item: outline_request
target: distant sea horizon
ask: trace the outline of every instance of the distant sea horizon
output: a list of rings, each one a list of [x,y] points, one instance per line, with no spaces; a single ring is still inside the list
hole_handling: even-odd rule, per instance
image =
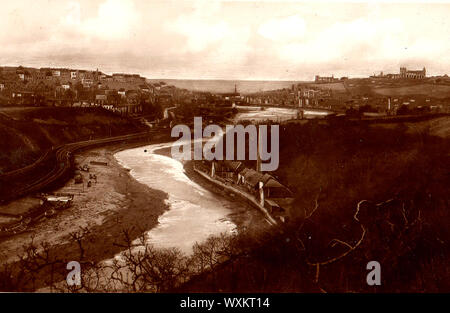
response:
[[[208,92],[223,93],[234,92],[236,84],[237,93],[245,94],[287,88],[291,88],[292,84],[304,83],[308,83],[311,81],[292,81],[270,80],[236,80],[214,79],[165,79],[147,79],[148,82],[164,82],[175,87],[195,91]]]

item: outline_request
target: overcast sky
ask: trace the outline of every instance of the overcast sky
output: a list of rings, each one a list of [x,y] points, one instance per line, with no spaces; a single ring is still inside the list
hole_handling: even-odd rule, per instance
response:
[[[381,71],[397,73],[402,65],[416,69],[425,66],[431,75],[450,73],[450,2],[427,4],[422,2],[398,3],[394,4],[383,1],[366,3],[357,1],[350,3],[307,1],[212,1],[94,0],[2,0],[0,8],[0,65],[9,65],[70,67],[90,69],[98,68],[105,72],[127,72],[138,73],[150,78],[189,78],[310,80],[316,74],[342,76],[359,76]]]

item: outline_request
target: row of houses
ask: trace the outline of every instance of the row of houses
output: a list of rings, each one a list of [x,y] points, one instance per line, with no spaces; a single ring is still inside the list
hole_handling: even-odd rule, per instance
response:
[[[170,102],[174,87],[159,83],[143,83],[139,84],[123,83],[107,83],[99,81],[93,85],[91,80],[87,85],[84,81],[73,82],[69,81],[64,82],[44,80],[38,81],[22,81],[15,79],[3,79],[3,74],[0,78],[0,92],[5,98],[9,98],[12,105],[37,105],[33,98],[34,97],[55,98],[72,100],[72,102],[85,101],[95,102],[99,104],[116,104],[126,102],[137,102],[141,98],[149,99],[154,102],[160,98],[162,102]]]
[[[41,68],[39,69],[18,67],[15,71],[15,75],[19,80],[24,81],[38,82],[41,81],[49,81],[65,83],[80,81],[83,85],[90,87],[94,82],[99,80],[99,76],[103,74],[97,70],[96,71],[78,70],[55,68]],[[8,73],[11,78],[11,69]]]
[[[283,185],[273,176],[267,173],[263,173],[247,167],[241,161],[231,161],[227,160],[219,161],[215,160],[211,161],[203,160],[200,165],[200,168],[211,177],[228,183],[237,188],[245,192],[250,196],[254,197],[261,207],[264,207],[270,215],[276,219],[284,221],[288,218],[294,198],[291,191],[287,187]]]
[[[132,74],[116,73],[109,75],[102,73],[98,69],[94,71],[63,68],[42,68],[38,69],[34,68],[25,68],[20,66],[18,67],[0,67],[0,76],[7,76],[9,80],[16,80],[30,82],[49,81],[58,82],[62,84],[81,82],[84,87],[90,87],[97,82],[104,83],[114,83],[112,82],[133,84],[137,85],[146,83],[146,79],[137,74]]]

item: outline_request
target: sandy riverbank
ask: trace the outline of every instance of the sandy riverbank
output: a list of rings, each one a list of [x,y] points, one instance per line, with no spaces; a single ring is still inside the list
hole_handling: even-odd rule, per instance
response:
[[[78,166],[86,164],[90,166],[90,172],[81,172],[83,176],[83,184],[75,184],[73,178],[55,192],[66,192],[74,194],[74,201],[71,207],[50,218],[45,218],[32,226],[26,232],[4,239],[0,243],[0,265],[16,261],[18,255],[23,255],[24,247],[30,244],[32,239],[36,247],[47,242],[51,247],[55,258],[66,260],[80,260],[80,250],[76,241],[72,236],[73,233],[82,231],[87,233],[83,240],[84,255],[83,260],[96,263],[113,257],[123,250],[124,239],[123,231],[128,230],[129,238],[134,239],[158,225],[158,218],[169,208],[166,203],[167,195],[164,191],[156,190],[138,182],[130,175],[129,171],[118,163],[114,156],[116,152],[132,146],[115,145],[81,152],[75,156],[75,161]],[[191,169],[189,161],[185,166],[186,175],[211,191],[227,197],[229,208],[233,210],[229,217],[237,227],[238,231],[253,229],[258,225],[264,226],[263,220],[257,211],[249,205],[245,208],[239,200],[201,180]],[[161,149],[154,152],[170,157],[170,149]],[[86,187],[89,180],[89,174],[96,174],[97,182],[91,179],[92,187]],[[108,165],[94,165],[91,161],[103,162]],[[46,286],[43,279],[36,287],[40,288]],[[134,148],[141,145],[135,143]]]
[[[167,195],[162,191],[152,189],[138,182],[130,176],[128,170],[122,167],[114,158],[114,153],[125,147],[116,145],[82,152],[75,156],[76,164],[89,164],[90,172],[82,172],[84,184],[75,184],[73,178],[55,192],[69,192],[75,194],[73,204],[69,209],[60,212],[54,217],[42,220],[32,226],[25,232],[0,241],[0,264],[17,260],[17,256],[23,253],[25,245],[30,244],[32,237],[34,243],[38,246],[45,242],[51,245],[61,258],[78,260],[79,256],[79,249],[76,242],[71,238],[71,233],[79,231],[83,228],[90,233],[83,240],[84,255],[86,260],[97,262],[112,257],[123,249],[120,245],[123,241],[123,230],[128,229],[131,238],[137,238],[146,230],[150,229],[158,224],[158,217],[168,208],[164,201]],[[90,174],[95,174],[98,182],[92,181],[91,187],[86,187]],[[90,164],[90,161],[99,161],[106,162],[107,166]]]

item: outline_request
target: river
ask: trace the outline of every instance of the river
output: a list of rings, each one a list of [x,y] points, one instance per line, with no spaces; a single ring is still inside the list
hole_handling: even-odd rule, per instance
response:
[[[146,233],[147,242],[157,247],[166,248],[175,247],[187,254],[192,253],[192,246],[197,242],[202,242],[212,235],[217,235],[223,232],[231,234],[236,231],[236,225],[232,220],[231,215],[237,213],[243,215],[249,209],[244,206],[239,206],[238,202],[229,200],[206,189],[189,179],[184,172],[182,163],[169,157],[154,153],[155,150],[170,147],[172,143],[158,144],[122,151],[115,154],[116,158],[121,165],[130,169],[130,173],[135,179],[151,188],[161,190],[168,194],[167,203],[170,209],[159,217],[159,225]]]
[[[279,108],[275,107],[241,106],[236,106],[238,112],[234,118],[235,122],[243,121],[245,120],[255,122],[263,122],[269,120],[280,123],[288,120],[297,119],[299,115],[299,112],[297,108]],[[303,108],[303,118],[306,119],[322,118],[332,113],[331,111],[319,110],[311,108]]]
[[[190,254],[195,243],[205,241],[210,235],[217,235],[223,232],[228,233],[233,233],[237,231],[236,220],[249,219],[255,221],[263,221],[264,217],[256,210],[237,200],[233,201],[220,195],[214,193],[204,188],[185,175],[182,162],[154,152],[157,150],[171,147],[172,143],[162,143],[126,150],[116,153],[115,157],[121,165],[129,169],[132,176],[138,181],[154,189],[161,190],[168,194],[167,203],[170,209],[159,217],[159,224],[146,233],[147,243],[153,244],[155,247],[166,248],[176,247],[186,254]],[[236,121],[250,118],[264,120],[270,119],[274,121],[284,120],[293,118],[296,113],[295,109],[277,108],[269,108],[265,110],[253,110],[236,115]]]
[[[297,110],[292,108],[282,108],[266,107],[263,109],[260,107],[240,106],[236,107],[239,111],[233,119],[237,122],[246,120],[256,122],[261,122],[271,120],[276,122],[280,122],[292,119],[297,118],[298,114]]]

